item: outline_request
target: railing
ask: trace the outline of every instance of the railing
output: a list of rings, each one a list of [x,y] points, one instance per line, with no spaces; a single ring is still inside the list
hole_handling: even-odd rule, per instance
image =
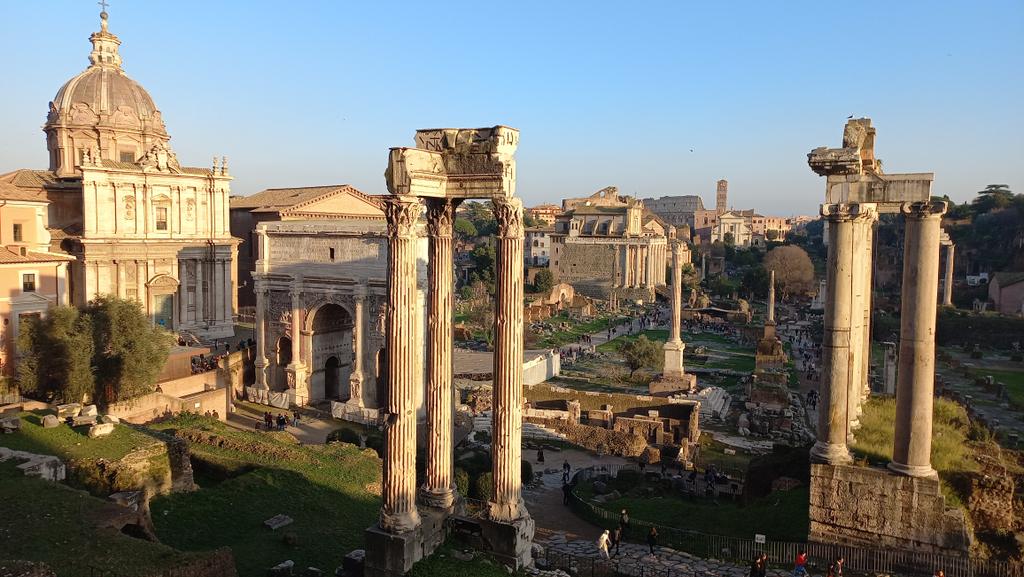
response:
[[[623,539],[643,544],[651,527],[657,528],[659,544],[704,558],[724,560],[745,564],[762,552],[768,555],[769,563],[789,568],[799,552],[807,552],[809,568],[823,572],[830,562],[840,557],[844,557],[846,570],[870,573],[878,573],[911,577],[931,577],[937,569],[942,569],[947,577],[1024,577],[1024,566],[996,560],[980,560],[958,556],[898,550],[882,550],[830,544],[769,541],[758,543],[752,540],[704,533],[697,531],[677,528],[631,518]],[[579,516],[605,527],[616,526],[619,520],[618,514],[585,501],[573,490],[570,497],[570,508]],[[578,470],[573,478],[573,484],[604,475],[617,476],[620,470],[637,470],[636,465],[604,465]],[[649,567],[646,573],[620,572],[627,575],[664,575],[668,577],[682,577],[691,573],[651,573]],[[615,566],[615,562],[595,565],[595,575],[617,575],[615,572],[599,572]],[[588,574],[581,570],[580,575]]]

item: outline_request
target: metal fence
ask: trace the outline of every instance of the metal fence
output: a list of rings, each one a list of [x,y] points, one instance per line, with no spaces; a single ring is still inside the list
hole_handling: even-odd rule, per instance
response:
[[[823,573],[831,561],[843,556],[847,570],[860,572],[915,577],[931,577],[937,569],[942,569],[947,577],[1024,577],[1024,567],[1004,561],[973,559],[969,557],[899,550],[875,549],[830,544],[771,541],[760,543],[747,539],[710,534],[667,526],[632,518],[622,538],[635,542],[644,542],[651,527],[657,528],[659,544],[703,558],[719,559],[745,564],[762,552],[768,555],[770,563],[788,568],[799,552],[806,551],[811,574]],[[618,514],[585,501],[573,489],[569,505],[576,514],[601,526],[608,527],[616,525],[620,519]],[[573,484],[605,475],[615,476],[622,470],[638,470],[633,464],[580,469],[573,477]],[[683,572],[665,574],[648,572],[643,575],[685,576]],[[598,572],[594,575],[613,575],[617,574]],[[627,572],[622,575],[640,575],[640,573]],[[604,571],[600,564],[594,571]]]

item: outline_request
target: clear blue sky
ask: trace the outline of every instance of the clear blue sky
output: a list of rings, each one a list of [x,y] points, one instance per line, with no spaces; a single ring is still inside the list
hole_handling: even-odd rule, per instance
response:
[[[962,202],[989,183],[1004,183],[1024,193],[1024,1],[900,2],[443,2],[359,1],[228,2],[111,0],[110,30],[121,37],[125,71],[146,87],[163,113],[178,157],[187,164],[207,166],[212,155],[229,155],[236,194],[250,194],[269,187],[349,183],[368,193],[385,193],[383,176],[389,146],[410,146],[415,128],[506,124],[522,130],[518,157],[519,193],[528,205],[587,194],[609,184],[642,196],[699,193],[710,206],[717,178],[730,180],[730,205],[781,215],[816,212],[824,183],[806,167],[806,153],[818,145],[838,146],[847,115],[870,116],[879,132],[875,150],[889,172],[936,172],[934,191]],[[87,66],[88,35],[99,28],[98,7],[89,0],[3,1],[5,74],[0,111],[0,171],[47,165],[42,126],[50,100],[62,83]]]

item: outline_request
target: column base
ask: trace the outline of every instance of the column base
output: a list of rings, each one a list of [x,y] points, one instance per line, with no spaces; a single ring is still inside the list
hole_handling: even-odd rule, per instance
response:
[[[649,383],[649,394],[655,395],[678,392],[694,392],[697,388],[697,380],[696,375],[690,374],[683,374],[674,376],[663,373]]]
[[[811,461],[823,463],[834,465],[850,464],[853,460],[846,444],[832,444],[818,440],[812,448],[810,452]]]
[[[448,515],[442,512],[426,510],[422,515],[422,522],[413,530],[396,534],[385,531],[379,524],[368,528],[364,535],[366,553],[365,558],[364,573],[365,577],[397,577],[407,574],[416,562],[432,554],[447,538],[446,520]]]
[[[532,564],[532,558],[531,551],[535,529],[535,521],[524,511],[524,516],[511,522],[488,519],[480,519],[482,537],[488,548],[488,552],[501,562],[514,571],[524,568]]]
[[[310,394],[308,385],[305,365],[301,364],[291,363],[285,370],[286,378],[288,382],[289,389],[294,390],[294,404],[300,406],[304,406],[310,403]]]
[[[419,489],[418,500],[419,504],[430,509],[435,509],[450,514],[454,512],[457,499],[455,491],[451,488],[445,489],[429,489],[424,485]]]
[[[397,534],[406,533],[414,531],[420,526],[421,522],[420,514],[415,509],[408,512],[396,514],[387,514],[382,510],[380,516],[379,527],[384,531],[393,534]]]
[[[923,466],[913,466],[894,462],[890,462],[887,466],[888,469],[894,472],[911,477],[932,478],[937,479],[939,474],[929,465]]]

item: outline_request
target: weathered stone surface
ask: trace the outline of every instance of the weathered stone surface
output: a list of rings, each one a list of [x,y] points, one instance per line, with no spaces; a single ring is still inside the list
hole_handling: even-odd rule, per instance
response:
[[[43,416],[41,423],[44,428],[54,428],[60,426],[60,420],[53,414]]]
[[[14,416],[0,419],[0,430],[6,433],[9,432],[14,432],[20,430],[21,424],[20,417]]]
[[[280,528],[288,525],[292,523],[293,519],[285,514],[279,514],[263,522],[268,527],[273,530],[276,530]]]
[[[120,418],[113,415],[104,415],[99,418],[99,422],[102,423],[115,424],[120,423]]]
[[[109,435],[115,430],[115,425],[112,423],[99,423],[90,427],[88,434],[89,438],[94,438]]]
[[[291,560],[287,560],[267,570],[266,577],[291,577],[294,573],[294,562]]]
[[[56,408],[57,412],[57,416],[59,419],[63,419],[67,417],[76,417],[81,413],[82,405],[78,403],[72,403],[68,404],[58,405]]]
[[[90,426],[96,424],[97,420],[97,416],[89,416],[79,415],[81,416],[74,417],[72,421],[72,426],[76,427],[83,426]]]
[[[87,405],[81,409],[80,415],[85,416],[92,416],[94,417],[98,415],[98,410],[95,404],[91,405]]]

